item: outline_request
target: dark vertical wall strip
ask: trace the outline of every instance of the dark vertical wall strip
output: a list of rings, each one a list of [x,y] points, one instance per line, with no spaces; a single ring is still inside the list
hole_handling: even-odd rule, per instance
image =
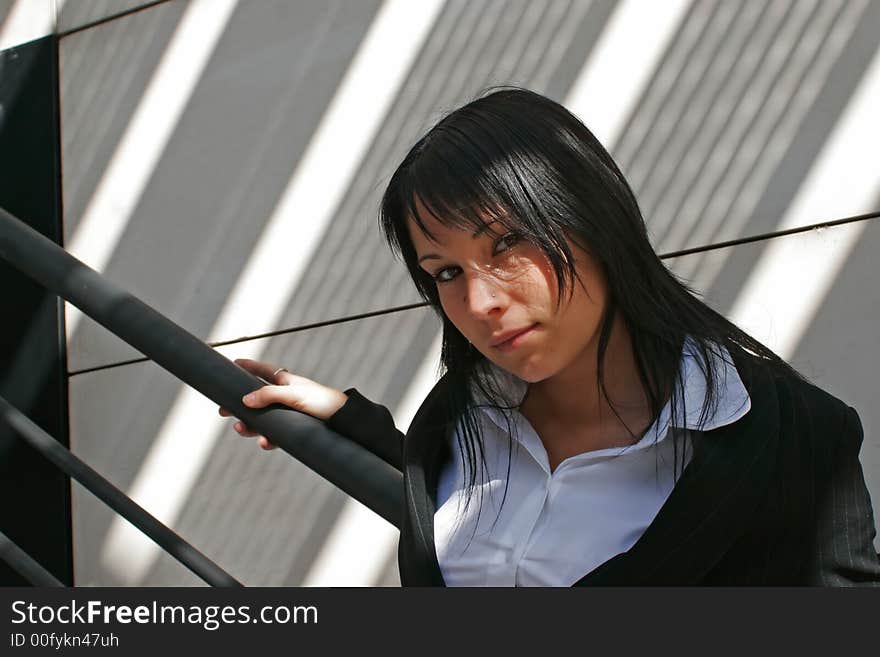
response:
[[[0,205],[58,243],[62,242],[60,171],[57,37],[51,36],[0,52]],[[8,266],[0,262],[0,393],[64,445],[69,446],[67,412],[66,356],[63,334],[63,306],[59,300]],[[19,440],[4,424],[0,431],[0,529],[65,584],[73,584],[69,479]],[[8,376],[24,354],[34,354],[33,381]],[[0,585],[27,585],[26,581],[4,564],[0,563]]]

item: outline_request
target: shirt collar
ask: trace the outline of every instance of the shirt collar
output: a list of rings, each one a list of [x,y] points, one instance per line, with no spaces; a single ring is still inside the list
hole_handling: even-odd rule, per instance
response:
[[[707,380],[700,366],[697,343],[689,337],[685,341],[682,354],[680,391],[682,383],[684,394],[678,396],[685,404],[678,403],[675,420],[671,421],[671,404],[667,403],[657,420],[648,431],[643,439],[662,440],[670,426],[689,430],[709,431],[733,423],[745,415],[751,408],[750,398],[728,351],[724,346],[716,345],[709,353],[715,367],[716,377],[716,404],[710,409],[704,423],[700,424],[700,418],[706,399],[708,387]],[[491,371],[495,378],[504,403],[515,408],[519,406],[526,394],[528,384],[523,380],[495,365],[490,362]],[[486,405],[482,410],[495,424],[506,431],[508,426],[506,411]],[[487,398],[480,392],[475,390],[475,397],[478,403],[487,403]]]

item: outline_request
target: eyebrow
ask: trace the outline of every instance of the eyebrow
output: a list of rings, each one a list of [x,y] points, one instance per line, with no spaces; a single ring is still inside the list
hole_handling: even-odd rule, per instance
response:
[[[475,239],[488,230],[491,225],[498,222],[498,220],[493,220],[483,224],[474,231],[471,238]],[[432,260],[442,259],[442,256],[432,253],[421,256],[418,260],[419,264],[426,260]]]

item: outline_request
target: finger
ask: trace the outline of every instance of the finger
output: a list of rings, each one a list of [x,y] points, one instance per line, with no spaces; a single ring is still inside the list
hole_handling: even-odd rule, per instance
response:
[[[285,405],[296,410],[300,410],[302,406],[302,400],[290,386],[284,385],[266,385],[244,396],[242,400],[243,404],[251,408],[262,408],[276,403]]]
[[[234,430],[241,435],[245,437],[255,437],[260,436],[259,432],[255,432],[239,421],[234,424]]]
[[[244,369],[268,382],[275,383],[283,382],[286,371],[280,372],[276,376],[275,372],[279,370],[279,366],[264,362],[248,359],[237,359],[233,361]]]
[[[276,444],[269,442],[266,438],[261,436],[258,441],[258,445],[264,450],[272,450],[278,447]]]
[[[224,408],[220,407],[219,406],[218,411],[219,415],[223,417],[228,417],[232,416],[232,413],[228,410]]]

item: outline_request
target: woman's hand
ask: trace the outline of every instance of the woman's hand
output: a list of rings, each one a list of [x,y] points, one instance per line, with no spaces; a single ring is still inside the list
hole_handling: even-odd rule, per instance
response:
[[[341,391],[325,386],[305,377],[295,375],[285,370],[275,373],[279,368],[268,363],[247,359],[235,359],[235,363],[244,369],[270,383],[244,396],[242,401],[245,406],[252,408],[261,408],[276,403],[313,416],[321,420],[326,420],[338,411],[347,401],[347,396]],[[236,432],[243,436],[259,438],[258,443],[262,449],[273,449],[277,446],[258,433],[250,430],[243,422],[237,420],[233,427]],[[232,415],[227,409],[219,408],[220,416],[228,417]]]

